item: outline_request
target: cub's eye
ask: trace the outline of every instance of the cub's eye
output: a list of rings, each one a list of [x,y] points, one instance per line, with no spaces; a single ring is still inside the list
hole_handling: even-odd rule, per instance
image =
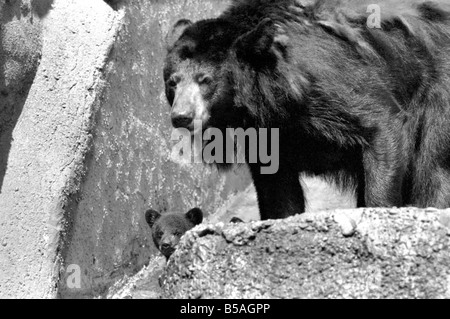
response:
[[[161,230],[157,230],[155,233],[155,237],[158,239],[161,239],[163,235],[163,232]]]
[[[182,233],[177,231],[172,234],[177,237],[181,237],[182,234],[180,234]]]

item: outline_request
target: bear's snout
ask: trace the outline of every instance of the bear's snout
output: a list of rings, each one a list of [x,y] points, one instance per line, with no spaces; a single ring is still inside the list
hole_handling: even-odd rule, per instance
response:
[[[193,124],[194,116],[193,112],[187,113],[180,113],[172,112],[171,117],[172,124],[174,128],[186,128],[190,130],[194,129],[193,128]]]
[[[160,250],[162,254],[168,258],[170,257],[170,256],[175,250],[174,246],[168,243],[162,243],[160,246]]]

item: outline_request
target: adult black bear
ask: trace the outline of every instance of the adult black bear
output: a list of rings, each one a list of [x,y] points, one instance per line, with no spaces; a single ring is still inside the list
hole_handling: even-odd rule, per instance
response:
[[[193,120],[201,120],[204,128],[279,128],[279,170],[274,174],[261,174],[262,163],[249,163],[258,198],[261,219],[280,218],[303,212],[305,206],[303,192],[298,179],[298,172],[323,176],[341,187],[355,189],[358,206],[434,206],[442,208],[450,206],[450,12],[448,0],[435,2],[381,1],[381,28],[369,28],[367,22],[371,14],[365,12],[372,1],[352,0],[235,0],[227,11],[216,19],[204,20],[194,23],[184,20],[179,21],[172,32],[164,72],[167,98],[172,107],[172,124],[193,130]]]
[[[152,237],[155,245],[166,258],[169,258],[176,248],[180,239],[184,234],[184,233],[202,222],[203,218],[203,212],[198,208],[193,208],[185,214],[171,213],[162,214],[152,209],[147,210],[145,213],[145,218],[152,231]]]

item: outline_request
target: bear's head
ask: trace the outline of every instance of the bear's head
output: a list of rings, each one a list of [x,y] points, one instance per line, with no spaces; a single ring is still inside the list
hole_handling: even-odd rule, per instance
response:
[[[229,127],[236,128],[260,127],[266,124],[259,121],[259,117],[267,121],[267,113],[261,110],[262,106],[281,101],[285,96],[279,92],[283,83],[272,81],[272,77],[277,77],[277,61],[284,59],[286,39],[277,35],[277,28],[271,20],[267,19],[250,24],[240,23],[223,18],[204,20],[193,23],[187,20],[178,21],[169,35],[167,42],[168,52],[165,63],[164,72],[166,95],[171,107],[171,118],[174,128],[187,128],[192,134],[210,127],[221,129]],[[262,94],[257,88],[261,84]],[[202,126],[194,125],[199,122]]]
[[[152,237],[155,244],[162,254],[167,258],[173,253],[180,239],[184,233],[202,222],[203,218],[203,212],[198,208],[193,208],[185,214],[173,213],[168,213],[162,214],[152,209],[147,210],[145,213],[145,218],[152,231]]]

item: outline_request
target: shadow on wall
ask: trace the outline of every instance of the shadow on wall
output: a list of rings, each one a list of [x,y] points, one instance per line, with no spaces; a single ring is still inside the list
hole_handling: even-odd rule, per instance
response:
[[[6,172],[8,161],[8,157],[12,142],[12,133],[22,111],[35,76],[39,63],[42,46],[39,20],[46,16],[52,7],[53,0],[0,0],[0,193],[1,193],[4,176]]]
[[[124,0],[103,0],[109,5],[110,5],[113,10],[118,10],[119,6],[123,1]]]
[[[31,6],[33,11],[38,17],[42,19],[43,18],[46,16],[52,7],[54,0],[31,0]],[[20,2],[22,1],[17,1]]]

